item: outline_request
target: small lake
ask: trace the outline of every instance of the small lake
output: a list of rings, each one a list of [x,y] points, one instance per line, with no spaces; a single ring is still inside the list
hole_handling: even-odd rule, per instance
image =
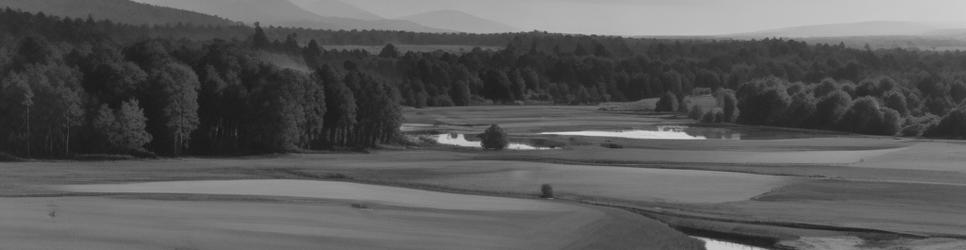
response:
[[[743,134],[730,131],[729,129],[711,128],[695,128],[684,126],[658,126],[652,129],[640,129],[626,130],[604,131],[586,130],[588,131],[554,132],[545,132],[540,134],[547,135],[584,136],[593,137],[603,137],[616,138],[639,139],[662,140],[707,140],[711,139],[730,140],[741,140]]]
[[[708,238],[698,237],[691,237],[705,242],[705,248],[708,250],[766,250],[768,249],[758,247],[723,241]]]
[[[443,145],[447,145],[463,147],[478,148],[482,148],[481,141],[473,141],[466,139],[465,134],[441,134],[433,137],[436,142]],[[543,147],[538,147],[525,144],[517,143],[510,143],[507,148],[511,150],[551,150],[555,148]]]

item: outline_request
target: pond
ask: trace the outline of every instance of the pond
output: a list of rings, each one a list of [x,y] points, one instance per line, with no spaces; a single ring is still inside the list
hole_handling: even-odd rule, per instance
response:
[[[592,130],[582,131],[560,132],[545,132],[540,134],[547,135],[560,135],[577,136],[600,137],[661,140],[707,140],[711,139],[732,140],[741,140],[742,134],[733,132],[727,129],[717,128],[695,128],[684,126],[657,126],[651,129],[615,130],[617,131],[596,131]]]
[[[691,237],[705,242],[705,248],[708,250],[768,250],[764,248],[746,245],[724,241],[701,237]]]
[[[482,148],[481,141],[471,141],[466,138],[465,134],[458,134],[454,133],[452,134],[440,134],[433,137],[436,142],[443,145],[449,145],[463,147]],[[520,143],[510,143],[507,148],[511,150],[550,150],[555,148],[545,147],[538,147]]]

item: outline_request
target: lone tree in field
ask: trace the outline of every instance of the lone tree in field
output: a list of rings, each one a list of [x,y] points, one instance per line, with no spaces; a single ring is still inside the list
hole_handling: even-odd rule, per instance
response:
[[[507,134],[502,128],[495,124],[490,127],[483,133],[477,136],[482,140],[481,145],[484,150],[502,150],[506,148],[509,143],[507,139]]]

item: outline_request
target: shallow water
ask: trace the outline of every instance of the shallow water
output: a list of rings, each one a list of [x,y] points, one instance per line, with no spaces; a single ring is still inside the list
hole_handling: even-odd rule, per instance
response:
[[[701,240],[705,242],[705,248],[708,250],[766,250],[768,249],[758,247],[723,241],[700,237],[693,237],[693,238]]]
[[[463,147],[482,148],[481,141],[473,141],[467,140],[464,134],[441,134],[437,135],[433,138],[438,144],[457,146]],[[542,147],[537,147],[525,144],[517,143],[510,143],[507,148],[511,150],[550,150],[554,148]]]
[[[741,134],[731,132],[725,129],[692,128],[684,126],[658,126],[652,129],[617,130],[613,131],[596,131],[592,130],[584,131],[556,132],[545,132],[540,134],[547,135],[560,135],[577,136],[600,137],[638,139],[665,140],[706,140],[710,139],[741,140]]]

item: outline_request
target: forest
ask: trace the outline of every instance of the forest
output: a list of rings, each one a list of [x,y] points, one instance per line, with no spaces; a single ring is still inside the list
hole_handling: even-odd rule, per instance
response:
[[[62,18],[7,9],[0,13],[0,115],[0,150],[23,157],[65,157],[76,154],[180,155],[185,154],[248,154],[336,148],[362,148],[396,140],[401,107],[456,106],[506,104],[586,105],[661,97],[659,111],[688,113],[705,121],[836,130],[862,134],[966,138],[966,53],[892,49],[853,49],[840,44],[814,44],[782,39],[747,40],[716,40],[654,39],[572,35],[537,32],[497,34],[429,34],[387,31],[322,31],[274,27],[167,25],[162,26],[128,25],[103,20]],[[497,51],[477,49],[463,53],[400,51],[394,44],[455,44],[474,45],[502,43],[505,48]],[[323,44],[387,44],[378,55],[359,50],[327,50]],[[713,95],[719,100],[717,109],[702,110],[688,101],[693,95]]]
[[[0,90],[0,112],[5,116],[0,122],[0,151],[23,157],[48,158],[66,157],[77,154],[131,154],[140,156],[198,154],[233,155],[338,148],[363,148],[394,140],[401,122],[397,90],[393,85],[359,70],[322,66],[309,72],[279,67],[260,59],[260,50],[249,43],[217,40],[202,42],[183,40],[149,39],[128,43],[118,43],[101,30],[104,26],[80,20],[63,19],[7,10],[2,15],[4,29],[0,38],[0,68],[3,74]]]

